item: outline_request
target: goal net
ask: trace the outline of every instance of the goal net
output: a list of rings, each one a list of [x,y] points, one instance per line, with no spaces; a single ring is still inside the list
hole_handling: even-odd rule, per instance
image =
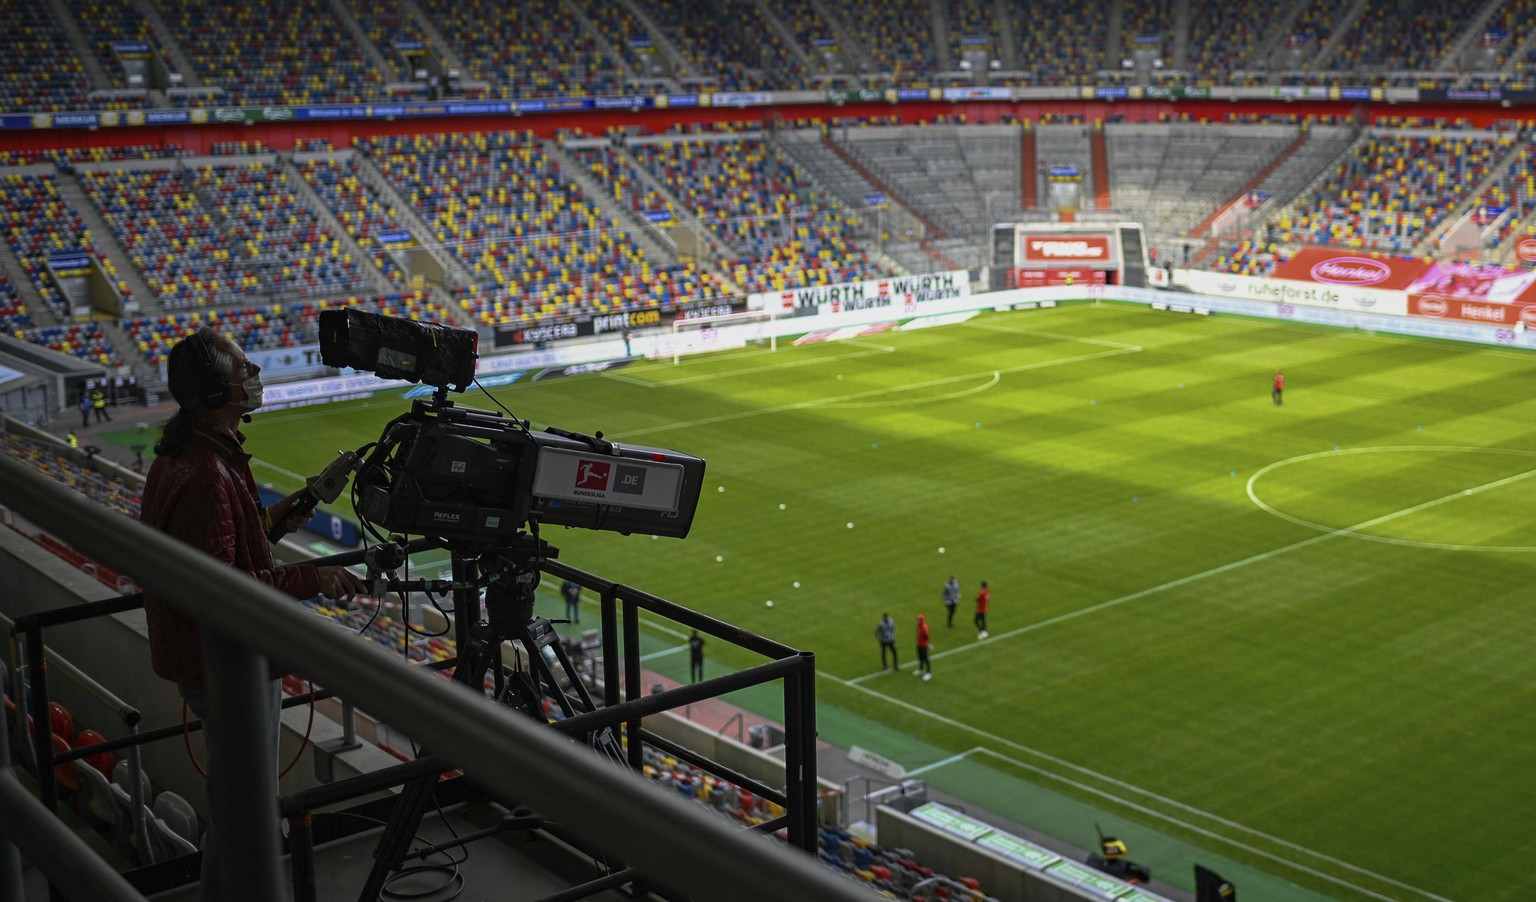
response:
[[[744,347],[750,343],[767,339],[771,351],[777,348],[776,332],[771,327],[776,315],[768,311],[749,311],[678,320],[673,322],[671,347],[674,364],[679,364],[682,356]]]

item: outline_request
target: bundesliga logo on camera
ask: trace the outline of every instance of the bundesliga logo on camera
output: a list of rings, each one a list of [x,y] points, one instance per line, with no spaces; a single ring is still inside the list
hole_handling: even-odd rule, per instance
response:
[[[576,490],[586,490],[582,493],[600,493],[611,491],[627,494],[642,494],[644,489],[645,468],[620,465],[616,466],[610,462],[597,460],[583,460],[578,464],[575,486]]]

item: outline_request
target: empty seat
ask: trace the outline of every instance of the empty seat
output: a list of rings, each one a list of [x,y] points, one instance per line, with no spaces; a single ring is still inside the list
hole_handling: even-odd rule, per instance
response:
[[[200,833],[198,817],[191,804],[181,796],[171,791],[162,791],[156,798],[152,810],[158,821],[167,825],[175,834],[195,847],[200,840]]]

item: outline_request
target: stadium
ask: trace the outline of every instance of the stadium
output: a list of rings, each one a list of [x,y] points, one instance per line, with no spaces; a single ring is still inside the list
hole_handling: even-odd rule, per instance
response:
[[[0,6],[0,206],[1,621],[6,627],[0,898],[196,899],[205,857],[232,898],[1140,900],[1522,900],[1536,897],[1522,807],[1536,678],[1531,489],[1536,338],[1536,32],[1529,0],[1303,3],[768,0],[327,0],[64,0]],[[263,507],[307,488],[318,513],[272,551],[282,563],[333,562],[373,581],[370,593],[297,603],[138,521],[161,427],[172,415],[170,349],[209,326],[260,368],[266,398],[243,429]],[[264,660],[281,666],[281,742],[203,746],[176,685],[151,671],[145,592],[213,627],[220,699],[259,703]],[[650,488],[563,494],[538,468],[576,457]],[[473,385],[430,374],[473,364]]]

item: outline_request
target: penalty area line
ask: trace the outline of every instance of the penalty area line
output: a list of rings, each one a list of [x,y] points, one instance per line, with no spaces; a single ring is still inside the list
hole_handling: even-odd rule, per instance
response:
[[[1136,786],[994,734],[920,706],[828,674],[821,674],[821,678],[840,683],[897,707],[937,721],[947,726],[969,733],[997,746],[1011,748],[1054,765],[1136,794],[1164,805],[1375,881],[1414,893],[1433,902],[1453,901],[1383,875]],[[1258,856],[1325,881],[1347,887],[1370,897],[1392,902],[1400,897],[1384,895],[1277,854],[1257,848],[1248,843],[1209,829],[1200,827],[1176,816],[1129,800],[1112,792],[1079,781],[1050,769],[1016,759],[985,746],[978,746],[962,754],[922,767],[925,771],[958,761],[974,754],[986,754],[1031,772],[1228,845],[1248,851]]]

